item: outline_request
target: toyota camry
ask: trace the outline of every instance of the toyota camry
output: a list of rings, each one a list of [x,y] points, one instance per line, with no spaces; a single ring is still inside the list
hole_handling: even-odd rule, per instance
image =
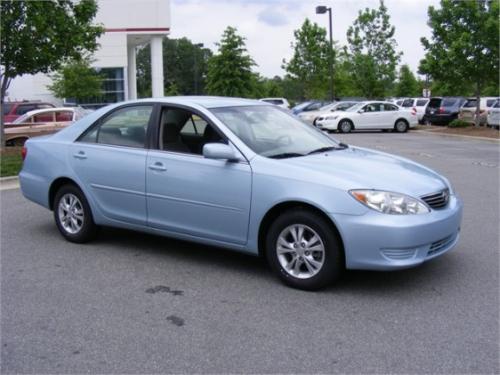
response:
[[[21,189],[25,197],[53,211],[55,222],[62,236],[69,241],[80,243],[92,240],[101,226],[118,227],[207,244],[265,257],[276,274],[288,285],[303,289],[318,289],[335,281],[345,269],[394,270],[415,266],[445,253],[458,242],[462,212],[462,203],[446,178],[426,167],[401,157],[341,143],[274,106],[260,101],[218,97],[168,97],[119,103],[96,111],[56,134],[28,139],[23,150],[25,160],[20,176]]]

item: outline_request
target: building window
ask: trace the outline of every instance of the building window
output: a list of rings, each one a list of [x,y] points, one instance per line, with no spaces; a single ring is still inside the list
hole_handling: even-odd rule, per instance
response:
[[[77,100],[73,98],[66,98],[65,101],[66,104],[78,105],[82,107],[95,109],[114,103],[120,102],[125,100],[124,68],[121,67],[117,68],[96,68],[96,70],[102,77],[102,95],[98,97],[92,97],[81,100]]]

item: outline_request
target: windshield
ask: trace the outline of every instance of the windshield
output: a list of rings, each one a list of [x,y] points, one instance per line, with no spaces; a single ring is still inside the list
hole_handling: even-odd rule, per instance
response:
[[[13,123],[18,124],[27,122],[28,118],[29,120],[30,114],[29,116],[27,112],[26,114],[22,115],[14,120]]]
[[[302,156],[319,149],[340,147],[338,143],[317,129],[305,124],[276,107],[268,106],[243,106],[241,107],[227,107],[212,109],[216,117],[220,120],[250,148],[257,154],[268,157],[289,157]]]
[[[300,110],[310,105],[311,104],[313,103],[311,102],[305,102],[300,104],[299,104],[292,108],[292,110]]]

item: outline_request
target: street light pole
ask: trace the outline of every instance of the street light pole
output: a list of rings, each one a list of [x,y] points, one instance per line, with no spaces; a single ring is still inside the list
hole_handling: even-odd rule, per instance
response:
[[[329,48],[329,64],[330,86],[330,98],[333,103],[335,97],[334,94],[334,77],[333,63],[334,65],[333,58],[333,48],[332,25],[332,11],[331,7],[321,6],[316,6],[316,14],[323,14],[328,12],[329,16],[329,37],[330,41]]]
[[[193,60],[194,58],[194,89],[195,95],[198,95],[198,76],[199,76],[198,72],[197,49],[198,48],[203,48],[204,44],[202,43],[198,43],[193,46],[195,46]]]

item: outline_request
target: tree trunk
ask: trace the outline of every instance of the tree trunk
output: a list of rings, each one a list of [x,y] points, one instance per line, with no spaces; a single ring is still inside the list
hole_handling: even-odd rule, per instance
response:
[[[479,127],[480,125],[480,96],[481,88],[479,82],[477,82],[476,85],[476,93],[475,91],[476,101],[475,120],[475,127]]]
[[[5,137],[4,128],[3,109],[6,91],[10,84],[11,78],[7,77],[4,73],[0,79],[0,106],[1,110],[0,117],[0,149],[3,149],[5,146]]]

